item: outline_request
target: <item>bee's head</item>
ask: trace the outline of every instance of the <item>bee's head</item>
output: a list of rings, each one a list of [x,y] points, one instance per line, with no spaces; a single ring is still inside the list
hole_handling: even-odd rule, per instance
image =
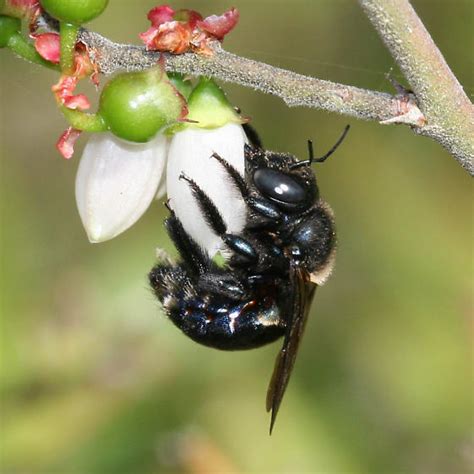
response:
[[[248,145],[245,146],[245,159],[246,173],[259,193],[287,212],[301,212],[312,206],[319,198],[319,192],[314,173],[311,167],[311,163],[321,163],[332,154],[344,139],[349,129],[348,124],[338,141],[326,154],[318,158],[314,157],[312,141],[308,141],[309,159],[300,162],[295,156],[284,153],[277,153],[259,148],[254,148]]]
[[[347,125],[345,130],[334,146],[324,155],[318,158],[314,157],[312,142],[308,140],[309,158],[303,161],[299,161],[293,155],[268,151],[246,145],[245,150],[246,172],[256,190],[265,197],[287,212],[301,212],[312,206],[319,198],[319,192],[314,173],[311,167],[311,163],[323,162],[333,153],[343,140],[349,129]]]
[[[291,166],[297,164],[298,160],[292,155],[284,153],[279,153],[257,149],[246,146],[245,154],[246,160],[246,173],[251,183],[262,196],[270,200],[287,212],[300,212],[310,207],[318,199],[319,195],[315,177],[311,168],[307,166],[292,169]]]

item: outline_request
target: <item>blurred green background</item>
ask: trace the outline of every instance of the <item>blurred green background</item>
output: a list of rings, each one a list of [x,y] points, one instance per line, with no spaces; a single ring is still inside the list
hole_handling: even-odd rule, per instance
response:
[[[135,227],[108,243],[90,245],[83,230],[74,201],[74,181],[84,137],[71,161],[62,160],[53,145],[65,126],[49,90],[56,79],[55,73],[28,64],[1,51],[1,227],[2,239],[1,408],[1,471],[7,473],[175,473],[217,472],[326,473],[471,473],[474,458],[470,436],[472,425],[472,183],[466,172],[435,142],[414,135],[408,128],[367,123],[315,110],[287,108],[279,99],[233,85],[226,87],[232,102],[253,118],[267,148],[306,155],[306,139],[313,138],[319,151],[329,149],[347,122],[353,126],[348,138],[334,157],[317,169],[321,191],[336,212],[339,246],[336,271],[315,301],[297,364],[272,437],[268,436],[269,419],[264,409],[264,398],[279,343],[250,352],[226,353],[204,348],[185,338],[163,315],[147,286],[146,274],[154,262],[154,247],[172,248],[163,231],[164,205],[156,202]],[[403,82],[390,56],[354,1],[182,0],[171,4],[176,8],[194,8],[205,14],[220,13],[233,4],[241,11],[240,26],[224,41],[227,50],[298,72],[367,88],[391,91],[386,72]],[[470,97],[474,92],[472,54],[473,1],[429,1],[412,2]],[[89,26],[114,40],[138,43],[137,34],[149,27],[145,15],[155,2],[112,0],[106,12]]]

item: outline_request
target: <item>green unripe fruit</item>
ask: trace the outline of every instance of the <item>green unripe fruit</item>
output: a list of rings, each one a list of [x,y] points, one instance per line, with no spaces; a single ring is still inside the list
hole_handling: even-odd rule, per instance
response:
[[[7,47],[11,37],[21,31],[21,22],[19,19],[3,15],[0,15],[0,48]]]
[[[201,77],[199,82],[190,95],[188,101],[189,113],[187,119],[198,122],[187,125],[202,128],[217,128],[223,126],[228,123],[243,123],[242,119],[229,102],[221,88],[210,78]]]
[[[101,14],[108,4],[108,0],[41,0],[42,7],[51,15],[58,20],[79,25],[87,22],[95,18]]]
[[[146,142],[153,138],[160,129],[180,119],[186,111],[184,100],[170,82],[165,74],[158,68],[142,72],[121,74],[112,79],[105,87],[101,95],[98,113],[104,120],[111,132],[123,139],[136,142]]]

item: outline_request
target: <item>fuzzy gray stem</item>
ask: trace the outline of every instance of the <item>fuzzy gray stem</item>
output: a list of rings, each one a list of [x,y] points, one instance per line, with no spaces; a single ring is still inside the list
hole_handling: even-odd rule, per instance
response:
[[[189,53],[178,55],[164,53],[166,69],[196,76],[203,75],[238,84],[280,97],[288,106],[303,106],[335,112],[365,120],[375,120],[385,124],[397,123],[409,125],[417,133],[434,139],[447,149],[470,174],[474,175],[473,158],[474,123],[472,105],[431,39],[428,33],[407,0],[359,0],[365,10],[401,67],[415,93],[392,95],[309,77],[232,54],[224,50],[217,41],[213,44],[213,55]],[[102,73],[111,74],[117,71],[139,71],[156,65],[161,55],[157,52],[147,51],[144,47],[115,43],[94,32],[82,30],[79,37],[89,48]],[[418,102],[424,104],[420,108]]]
[[[232,54],[224,50],[217,41],[212,46],[214,54],[208,55],[189,53],[178,55],[164,53],[166,70],[197,76],[211,76],[221,80],[238,84],[280,97],[288,106],[303,106],[336,112],[361,119],[382,121],[396,120],[410,109],[412,118],[410,124],[415,126],[422,115],[414,101],[410,101],[404,96],[392,96],[388,94],[335,83],[305,76]],[[139,71],[156,65],[160,57],[160,53],[147,51],[142,47],[115,43],[95,33],[83,30],[79,39],[88,45],[102,73],[110,74],[119,70],[132,71]]]
[[[400,123],[409,125],[416,133],[429,137],[440,143],[470,174],[474,176],[474,108],[408,0],[359,0],[360,4],[397,62],[413,90],[413,94],[405,91],[395,96],[379,92],[371,91],[309,77],[234,55],[223,50],[217,41],[213,46],[213,55],[189,53],[178,55],[163,54],[167,70],[193,75],[206,75],[245,86],[280,97],[290,106],[306,106],[335,112],[366,120],[376,120],[384,124]],[[88,46],[93,60],[97,63],[102,73],[110,74],[120,70],[131,71],[141,70],[154,66],[161,57],[160,53],[147,51],[144,47],[114,43],[98,34],[82,29],[79,34],[79,39]],[[45,14],[39,19],[47,29],[58,30],[57,21]]]
[[[434,139],[449,151],[470,174],[474,175],[474,107],[449,67],[408,0],[359,0],[359,2],[397,63],[414,92],[419,106],[426,120],[425,126],[415,128],[415,132]]]

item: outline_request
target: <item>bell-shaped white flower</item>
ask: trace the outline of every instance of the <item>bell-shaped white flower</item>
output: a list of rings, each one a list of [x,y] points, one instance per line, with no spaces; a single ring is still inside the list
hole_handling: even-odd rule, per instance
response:
[[[244,155],[244,146],[247,140],[242,124],[242,120],[228,101],[224,93],[211,79],[201,78],[199,83],[193,90],[188,100],[188,115],[189,123],[180,126],[180,131],[175,131],[169,147],[166,183],[168,197],[172,208],[188,234],[205,250],[212,256],[218,251],[225,251],[226,247],[207,222],[192,193],[188,181],[179,178],[183,174],[192,179],[204,191],[217,207],[227,226],[227,233],[240,233],[245,225],[246,213],[245,204],[242,197],[220,163],[212,155],[216,153],[244,175],[245,160]]]
[[[212,200],[217,207],[228,227],[228,232],[234,233],[239,232],[243,229],[245,222],[245,204],[239,192],[232,183],[222,166],[216,159],[212,158],[213,153],[217,153],[244,175],[244,145],[246,141],[246,136],[241,125],[234,123],[228,123],[221,127],[210,129],[191,127],[175,134],[169,146],[166,185],[171,207],[182,223],[184,228],[195,241],[212,256],[223,247],[223,242],[212,230],[202,215],[197,203],[190,190],[189,183],[179,178],[182,173],[194,180]]]
[[[76,200],[80,216],[90,241],[94,243],[111,239],[127,229],[135,223],[147,209],[155,196],[165,167],[169,139],[160,132],[148,143],[134,143],[125,141],[107,132],[92,135],[85,147],[79,166],[76,179]]]

